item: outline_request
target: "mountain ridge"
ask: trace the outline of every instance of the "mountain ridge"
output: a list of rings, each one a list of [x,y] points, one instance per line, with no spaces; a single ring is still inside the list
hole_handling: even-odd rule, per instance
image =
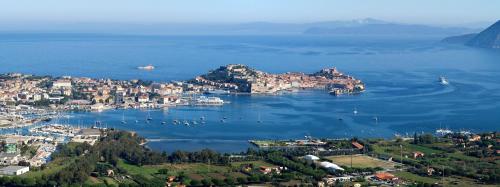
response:
[[[0,32],[10,31],[21,32],[40,32],[71,33],[75,32],[82,33],[105,33],[122,34],[183,35],[263,35],[286,34],[311,34],[307,32],[305,32],[314,28],[354,30],[359,29],[364,30],[363,26],[368,27],[379,26],[387,26],[391,27],[384,30],[397,30],[392,28],[410,24],[396,23],[370,18],[362,19],[325,21],[317,22],[295,23],[254,22],[238,23],[155,23],[145,24],[123,23],[88,23],[84,22],[66,23],[51,23],[47,24],[43,23],[9,24],[0,24]],[[432,31],[431,34],[454,35],[473,32],[477,32],[477,29],[462,27],[449,27],[449,30],[437,29],[427,29],[426,33]],[[435,26],[426,26],[426,28],[442,28]],[[366,34],[360,31],[351,32],[353,33]],[[388,34],[383,32],[378,32],[377,34]],[[420,34],[415,31],[410,34]]]
[[[500,47],[500,20],[499,20],[484,30],[478,33],[474,33],[456,36],[448,37],[443,39],[442,42],[446,43],[457,44],[461,44],[473,47],[499,49]]]

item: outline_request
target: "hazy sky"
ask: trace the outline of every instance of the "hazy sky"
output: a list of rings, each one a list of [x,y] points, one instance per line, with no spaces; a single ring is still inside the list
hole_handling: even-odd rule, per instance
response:
[[[335,20],[345,20],[363,18],[367,17],[391,21],[410,23],[445,24],[460,24],[472,22],[491,22],[500,19],[500,0],[345,0],[341,1],[335,0],[175,0],[43,0],[0,0],[0,22],[17,22],[17,23],[38,21],[67,22],[114,22],[137,23],[149,23],[162,22],[166,23],[179,22],[202,23],[241,22],[265,21],[270,22],[305,22]]]

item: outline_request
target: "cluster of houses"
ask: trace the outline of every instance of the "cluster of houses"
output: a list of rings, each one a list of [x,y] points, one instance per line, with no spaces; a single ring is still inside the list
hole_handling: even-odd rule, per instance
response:
[[[220,89],[229,90],[235,92],[243,92],[259,94],[272,94],[280,91],[287,90],[311,88],[336,89],[340,89],[352,91],[357,90],[364,90],[364,85],[361,81],[340,72],[335,68],[330,68],[324,69],[319,72],[313,74],[297,73],[272,74],[252,69],[245,65],[239,64],[231,64],[226,66],[223,66],[204,75],[195,78],[192,82],[200,85],[211,86],[215,89]]]
[[[11,74],[5,74],[0,76],[0,103],[7,104],[22,104],[31,105],[43,103],[50,106],[65,109],[100,110],[113,107],[122,107],[126,108],[131,107],[137,108],[142,107],[154,107],[160,105],[174,105],[180,103],[180,96],[184,93],[195,93],[202,92],[203,87],[181,82],[165,83],[157,83],[145,82],[140,80],[122,81],[107,79],[94,79],[82,77],[61,77],[57,78],[43,77],[13,73]]]
[[[92,145],[104,134],[100,129],[91,128],[89,129],[85,128],[81,129],[74,127],[58,125],[49,125],[33,129],[31,133],[38,134],[35,136],[19,135],[15,134],[9,135],[4,135],[0,137],[1,146],[0,149],[0,175],[19,175],[29,171],[29,167],[39,167],[47,163],[51,160],[51,156],[56,150],[57,145],[61,143],[67,143],[69,138],[70,142],[88,143]],[[30,152],[22,152],[21,147],[28,147],[36,151]]]
[[[38,167],[46,163],[50,160],[50,156],[56,149],[56,143],[54,139],[43,136],[33,136],[11,135],[5,135],[0,137],[0,141],[3,142],[3,150],[0,150],[0,166],[15,166],[21,164],[31,166]],[[29,153],[22,154],[21,149],[22,146],[37,147],[37,149],[32,157]]]

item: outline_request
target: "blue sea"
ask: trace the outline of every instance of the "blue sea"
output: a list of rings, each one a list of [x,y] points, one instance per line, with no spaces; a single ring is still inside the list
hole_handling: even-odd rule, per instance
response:
[[[208,148],[223,152],[240,152],[252,146],[247,141],[251,139],[292,139],[310,136],[322,138],[377,137],[391,138],[396,134],[412,134],[416,132],[433,132],[439,128],[477,132],[500,130],[500,51],[445,44],[439,42],[445,36],[399,36],[395,37],[367,36],[317,36],[297,35],[275,36],[137,36],[90,34],[17,34],[1,33],[0,38],[0,73],[15,72],[59,76],[65,75],[120,79],[142,79],[158,81],[186,80],[222,65],[239,63],[248,65],[267,72],[278,73],[297,71],[311,73],[326,67],[335,67],[366,82],[367,91],[359,95],[334,97],[321,90],[309,90],[272,96],[229,95],[221,97],[232,103],[219,107],[192,107],[186,106],[154,111],[128,110],[112,110],[100,113],[72,113],[69,122],[73,124],[91,124],[98,119],[109,127],[134,131],[151,140],[147,145],[153,149],[171,152],[179,149],[188,151]],[[207,124],[192,126],[172,125],[172,119],[197,120],[202,116],[206,116]],[[156,66],[155,71],[139,71],[136,67],[149,64]],[[446,76],[450,82],[446,87],[438,83],[439,76]],[[149,112],[153,118],[150,124],[144,122]],[[120,124],[123,115],[128,124]],[[219,120],[227,117],[224,123]],[[168,121],[166,125],[160,121]],[[352,113],[356,109],[358,114]]]

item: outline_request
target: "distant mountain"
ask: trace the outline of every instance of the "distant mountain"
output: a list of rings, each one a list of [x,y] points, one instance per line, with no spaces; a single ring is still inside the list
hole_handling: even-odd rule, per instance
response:
[[[332,28],[320,27],[315,27],[307,29],[304,33],[306,34],[327,35],[446,35],[461,34],[470,32],[475,29],[456,27],[438,27],[422,25],[415,25],[392,23],[369,23],[367,24],[362,24],[354,26],[346,27],[336,27]]]
[[[464,44],[466,43],[472,39],[477,36],[477,33],[471,33],[473,34],[468,34],[456,36],[448,37],[442,40],[442,42],[453,44]]]
[[[492,48],[500,48],[500,20],[495,23],[483,31],[478,34],[466,43],[466,45],[473,46],[473,47]]]
[[[447,43],[462,44],[474,47],[489,48],[500,48],[500,20],[495,23],[486,29],[478,33],[469,34],[457,36],[447,37],[441,41]]]
[[[383,35],[406,34],[428,34],[455,35],[474,32],[478,32],[479,30],[460,28],[447,28],[419,25],[411,25],[395,23],[369,18],[352,20],[303,23],[283,23],[261,22],[237,23],[154,23],[144,24],[122,23],[89,23],[85,22],[65,23],[40,23],[36,22],[32,23],[0,23],[0,32],[43,32],[66,33],[110,33],[115,34],[164,35],[261,35],[306,34],[368,34]]]

